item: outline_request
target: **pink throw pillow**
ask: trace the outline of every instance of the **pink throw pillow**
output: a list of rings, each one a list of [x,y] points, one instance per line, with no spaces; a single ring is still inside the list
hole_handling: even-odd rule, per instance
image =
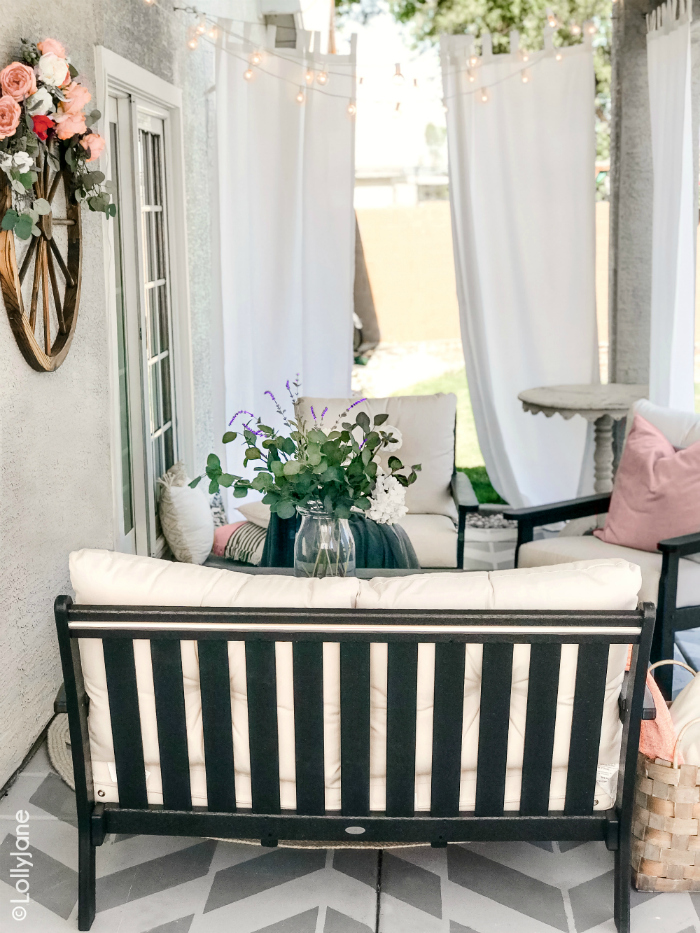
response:
[[[212,550],[212,554],[219,557],[225,556],[225,552],[226,546],[231,536],[244,522],[241,521],[236,523],[223,525],[215,528],[214,535],[214,542]]]
[[[627,438],[616,476],[609,510],[604,529],[593,532],[597,537],[606,542],[647,551],[656,551],[661,540],[700,531],[700,441],[684,449],[676,450],[660,431],[640,415],[635,415],[632,428]]]

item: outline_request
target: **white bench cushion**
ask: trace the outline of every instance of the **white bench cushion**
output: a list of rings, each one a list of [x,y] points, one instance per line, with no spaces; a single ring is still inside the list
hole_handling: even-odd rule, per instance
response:
[[[590,535],[556,537],[527,543],[521,547],[518,559],[519,569],[598,559],[621,559],[638,565],[641,569],[642,583],[639,595],[640,602],[658,603],[658,591],[662,562],[662,554],[638,550],[608,543]],[[677,608],[700,605],[700,563],[682,558],[679,563],[679,574],[677,594]]]
[[[453,520],[445,515],[435,514],[413,514],[409,513],[403,517],[399,523],[406,532],[412,544],[421,567],[437,568],[455,568],[457,564],[457,531]]]
[[[250,575],[109,552],[83,550],[70,555],[71,578],[78,604],[325,608],[598,609],[631,609],[636,605],[640,579],[639,569],[625,561],[597,561],[529,570],[420,575],[396,578],[307,580],[278,575]],[[102,802],[118,801],[102,642],[98,639],[81,639],[80,646],[86,689],[90,698],[89,726],[96,793]],[[296,806],[292,658],[291,642],[276,644],[281,804],[285,810]],[[340,809],[339,644],[324,645],[324,717],[326,809]],[[371,808],[384,810],[386,759],[386,645],[371,645]],[[149,641],[135,641],[136,670],[149,803],[163,803]],[[229,642],[237,806],[251,806],[244,642]],[[416,764],[416,809],[430,809],[434,647],[420,645]],[[181,642],[193,805],[207,805],[196,642]],[[480,693],[481,645],[467,646],[460,808],[470,810],[474,805]],[[518,809],[528,680],[529,646],[516,646],[514,653],[506,799],[507,809]],[[563,647],[550,808],[563,808],[577,651],[576,646]],[[616,705],[626,660],[626,646],[614,646],[610,651],[599,764],[616,767],[621,731]],[[603,810],[611,805],[611,794],[601,785],[596,796],[596,807]]]
[[[347,419],[353,422],[359,412],[364,411],[372,420],[376,414],[385,413],[389,414],[388,423],[402,431],[403,446],[394,453],[406,467],[420,463],[422,468],[415,483],[407,489],[406,504],[410,513],[423,513],[443,515],[457,520],[457,511],[449,488],[454,467],[455,445],[456,399],[454,394],[438,393],[433,395],[378,398],[367,399],[352,409]],[[324,427],[328,431],[341,413],[358,400],[350,398],[339,399],[305,398],[299,399],[297,411],[312,424],[311,405],[319,418],[326,405],[329,409],[324,419]]]

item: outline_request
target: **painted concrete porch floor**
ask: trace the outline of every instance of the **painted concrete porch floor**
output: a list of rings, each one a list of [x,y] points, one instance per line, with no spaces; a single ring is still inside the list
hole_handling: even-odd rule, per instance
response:
[[[507,933],[612,933],[612,857],[602,843],[454,845],[443,851],[420,847],[382,853],[380,893],[377,897],[378,855],[375,851],[269,849],[201,839],[111,835],[97,852],[98,889],[94,933]],[[42,746],[0,804],[0,929],[5,933],[66,933],[77,929],[77,840],[73,794],[53,771]],[[700,894],[640,895],[632,891],[632,933],[700,933]],[[13,921],[11,900],[17,896],[10,884],[16,811],[28,810],[33,864],[27,919]]]

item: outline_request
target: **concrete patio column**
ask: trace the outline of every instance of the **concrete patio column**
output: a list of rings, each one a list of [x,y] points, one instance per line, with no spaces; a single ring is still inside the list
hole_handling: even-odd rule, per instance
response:
[[[649,378],[653,180],[646,46],[646,14],[659,4],[648,0],[617,0],[613,5],[612,76],[610,248],[609,257],[609,379],[612,382],[646,384]],[[695,177],[698,177],[698,155],[700,135],[700,0],[693,0],[692,46],[691,50]]]
[[[648,0],[617,0],[613,6],[612,72],[610,248],[609,261],[609,382],[646,384],[649,377],[649,356],[653,183],[646,45],[646,14],[656,5]]]

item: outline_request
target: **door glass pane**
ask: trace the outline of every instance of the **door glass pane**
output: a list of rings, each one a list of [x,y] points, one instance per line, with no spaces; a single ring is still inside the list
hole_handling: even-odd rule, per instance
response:
[[[117,317],[117,351],[120,421],[121,463],[121,484],[124,534],[128,535],[134,527],[134,516],[132,470],[129,416],[128,368],[126,337],[126,317],[121,240],[121,212],[119,208],[113,221],[116,313]],[[116,187],[114,198],[116,204],[120,206],[117,123],[110,122],[110,148],[112,159],[112,178]]]
[[[172,340],[168,245],[162,136],[156,120],[152,120],[146,129],[139,129],[139,159],[142,221],[145,304],[147,316],[147,355],[150,426],[153,472],[152,485],[156,515],[156,531],[160,536],[160,526],[157,516],[159,489],[157,481],[174,463],[177,455],[173,374],[170,356]]]

